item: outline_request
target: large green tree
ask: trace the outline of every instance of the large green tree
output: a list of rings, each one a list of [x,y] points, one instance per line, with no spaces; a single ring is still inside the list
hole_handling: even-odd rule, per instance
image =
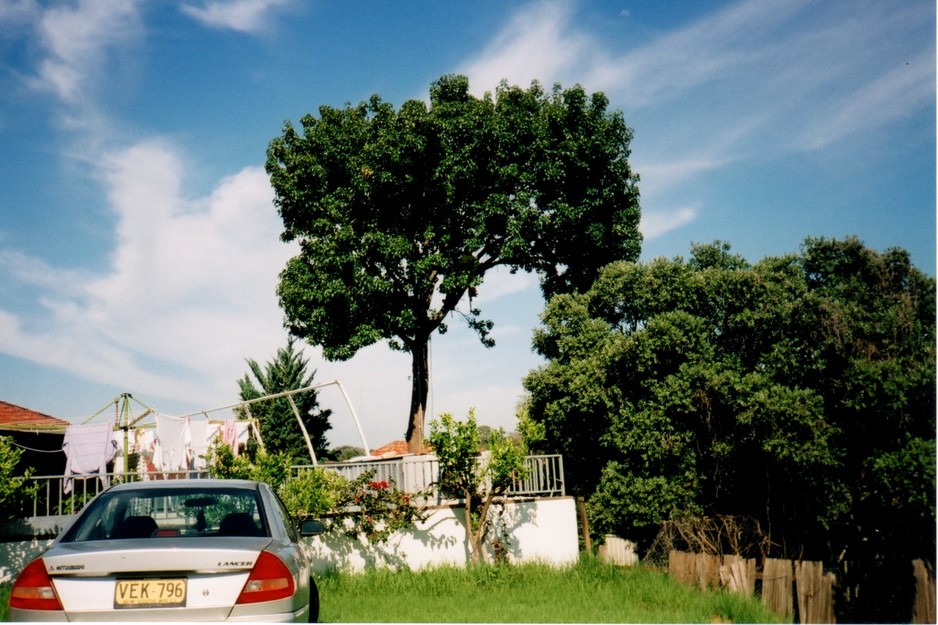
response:
[[[324,434],[331,428],[329,421],[331,409],[320,409],[317,389],[307,391],[273,399],[249,403],[250,415],[258,419],[262,438],[268,453],[288,455],[295,461],[311,460],[307,444],[297,418],[298,412],[318,460],[328,452],[328,443]],[[273,359],[263,367],[253,359],[246,360],[251,372],[238,381],[241,399],[247,401],[313,386],[315,371],[307,373],[308,361],[296,347],[295,339],[290,337],[285,348],[280,348]]]
[[[412,451],[422,446],[429,378],[428,343],[433,332],[446,332],[446,318],[456,312],[488,348],[492,324],[472,302],[487,272],[497,267],[539,272],[545,295],[589,288],[600,267],[612,261],[637,259],[640,247],[637,178],[627,164],[632,133],[619,112],[610,111],[602,93],[587,95],[580,86],[546,92],[535,82],[526,90],[502,83],[492,96],[472,97],[466,77],[445,75],[431,85],[429,103],[412,99],[397,109],[377,96],[356,106],[320,107],[318,116],[303,116],[299,133],[289,121],[268,147],[267,168],[284,225],[283,241],[299,241],[300,251],[282,271],[278,292],[289,332],[323,348],[326,359],[349,359],[361,348],[383,340],[412,355],[412,397],[406,437]]]
[[[587,293],[557,296],[550,301],[535,337],[536,347],[550,362],[526,377],[529,417],[545,425],[547,451],[562,452],[574,492],[588,497],[594,530],[650,539],[665,520],[687,517],[735,516],[756,520],[770,542],[769,555],[857,563],[841,581],[841,588],[853,588],[847,620],[897,618],[885,610],[910,607],[911,599],[898,598],[891,604],[872,591],[874,576],[910,580],[912,558],[935,559],[935,280],[914,268],[904,250],[872,251],[855,238],[836,240],[809,238],[799,254],[767,258],[751,266],[722,243],[694,246],[690,258],[610,265]],[[890,571],[887,561],[905,568]]]

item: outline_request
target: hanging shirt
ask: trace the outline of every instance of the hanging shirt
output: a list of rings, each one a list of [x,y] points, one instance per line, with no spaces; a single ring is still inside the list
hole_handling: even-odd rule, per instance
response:
[[[222,443],[231,447],[233,455],[237,457],[239,453],[239,438],[236,423],[234,420],[227,420],[221,425],[220,435]]]
[[[117,452],[117,444],[114,438],[112,422],[98,424],[74,425],[68,426],[64,435],[62,448],[66,455],[67,459],[65,471],[66,477],[63,490],[66,494],[71,492],[73,483],[71,476],[87,476],[97,474],[103,486],[107,487],[109,483],[106,464],[113,459]]]

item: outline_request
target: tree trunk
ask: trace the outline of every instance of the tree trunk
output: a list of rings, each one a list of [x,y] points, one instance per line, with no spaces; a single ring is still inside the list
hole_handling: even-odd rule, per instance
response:
[[[409,453],[418,453],[423,449],[424,443],[426,408],[429,384],[429,336],[415,339],[412,349],[412,393],[409,422],[406,437]]]
[[[471,560],[474,565],[479,564],[482,556],[480,546],[478,542],[476,534],[473,530],[472,519],[472,494],[466,490],[464,494],[465,498],[464,516],[466,531],[466,536],[471,553]]]

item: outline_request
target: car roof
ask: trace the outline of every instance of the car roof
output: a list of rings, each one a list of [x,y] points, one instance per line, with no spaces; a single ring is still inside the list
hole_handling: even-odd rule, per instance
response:
[[[110,492],[158,490],[175,489],[197,489],[212,490],[229,488],[240,488],[252,490],[257,490],[260,486],[259,482],[249,480],[233,479],[206,478],[198,479],[149,480],[117,484],[112,486],[107,490]]]

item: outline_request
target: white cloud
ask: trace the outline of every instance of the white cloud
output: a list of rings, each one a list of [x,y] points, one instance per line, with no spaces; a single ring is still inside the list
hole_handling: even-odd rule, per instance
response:
[[[42,260],[27,255],[13,249],[0,249],[0,270],[8,274],[14,281],[27,283],[55,290],[56,292],[74,295],[80,292],[77,287],[88,279],[88,273],[80,269],[65,269],[53,267]]]
[[[798,135],[798,146],[811,150],[821,149],[873,123],[877,125],[904,117],[917,108],[934,101],[935,93],[935,58],[934,51],[922,53],[889,71],[874,77],[851,92],[829,103],[825,116],[816,118]]]
[[[890,4],[872,3],[859,10],[852,4],[813,3],[806,0],[744,0],[636,47],[622,40],[606,40],[579,27],[576,5],[564,1],[531,3],[520,10],[478,55],[462,67],[477,90],[491,89],[502,77],[522,86],[534,78],[547,85],[556,80],[581,82],[588,90],[604,90],[614,108],[624,109],[627,118],[642,119],[633,146],[632,163],[640,174],[643,206],[656,208],[643,216],[642,227],[646,241],[692,221],[708,209],[701,202],[696,183],[704,176],[716,176],[729,165],[746,160],[766,160],[804,150],[818,150],[902,118],[934,103],[935,50],[932,37],[926,47],[907,34],[933,21],[933,8],[924,3]]]
[[[695,220],[699,212],[699,207],[684,207],[667,212],[657,211],[652,212],[644,211],[641,218],[640,229],[646,242],[652,240],[670,231],[675,230]]]
[[[561,81],[574,73],[574,68],[583,61],[596,46],[589,36],[570,28],[574,5],[565,1],[539,1],[530,4],[518,12],[481,52],[476,58],[465,63],[456,71],[469,77],[471,90],[478,94],[493,91],[504,78],[511,84],[526,86],[536,79],[548,88],[556,81]]]
[[[622,107],[646,107],[681,98],[688,92],[701,85],[723,80],[739,71],[740,67],[753,66],[772,58],[775,51],[764,49],[766,34],[785,24],[808,0],[750,0],[739,3],[677,31],[671,32],[639,48],[620,54],[611,51],[595,58],[600,61],[584,69],[588,77],[584,82],[593,88],[605,91]]]
[[[212,28],[225,29],[252,34],[262,31],[267,25],[270,13],[274,10],[288,4],[291,0],[207,0],[200,6],[185,4],[181,5],[182,12],[205,26]]]
[[[95,278],[83,272],[66,272],[56,278],[57,270],[39,260],[8,250],[0,254],[0,267],[11,278],[39,289],[50,317],[40,330],[27,330],[27,324],[8,313],[4,316],[5,352],[19,344],[18,355],[55,354],[43,362],[107,384],[119,380],[129,388],[143,388],[160,396],[211,402],[235,389],[234,381],[243,374],[245,357],[268,358],[285,340],[275,290],[279,272],[295,248],[278,242],[279,224],[266,174],[258,167],[248,168],[220,181],[209,197],[186,199],[180,195],[183,168],[179,157],[167,143],[151,140],[109,155],[105,179],[116,222],[115,248],[106,274]]]
[[[483,283],[478,290],[478,304],[488,304],[501,298],[537,288],[538,284],[538,277],[534,274],[521,271],[512,274],[508,268],[498,267],[487,272]]]
[[[133,40],[142,30],[137,9],[138,0],[123,0],[119,2],[103,2],[92,0],[81,0],[77,5],[56,7],[47,10],[42,16],[38,26],[42,44],[49,54],[40,63],[34,87],[51,91],[63,102],[74,104],[82,102],[87,96],[86,92],[92,79],[99,75],[108,50]]]

